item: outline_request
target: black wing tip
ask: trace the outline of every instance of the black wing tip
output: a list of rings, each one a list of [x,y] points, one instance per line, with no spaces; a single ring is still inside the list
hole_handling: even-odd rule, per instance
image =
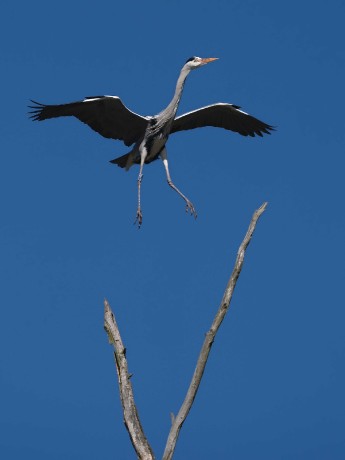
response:
[[[252,137],[255,137],[255,135],[262,137],[263,137],[263,134],[267,134],[271,136],[272,132],[276,131],[276,128],[277,127],[266,124],[264,124],[264,126],[249,133]]]
[[[40,121],[39,115],[37,114],[33,115],[29,115],[29,118],[33,121]]]
[[[270,135],[277,130],[277,126],[275,126],[267,125],[264,129],[260,130],[264,133]]]
[[[267,129],[270,131],[275,131],[277,130],[277,126],[267,125],[266,128]]]
[[[36,105],[28,105],[28,108],[32,109],[34,109],[28,112],[30,120],[31,118],[32,120],[33,121],[41,121],[45,118],[42,117],[42,111],[48,106],[46,105],[41,103],[30,99],[31,104],[32,103]]]
[[[30,103],[31,102],[37,106],[44,107],[47,105],[45,104],[43,104],[34,100],[30,99]]]
[[[266,134],[271,135],[271,130],[272,132],[276,131],[277,127],[273,126],[261,121],[258,119],[247,113],[242,111],[240,106],[234,104],[230,104],[232,107],[248,116],[249,118],[252,122],[250,127],[248,126],[249,129],[245,131],[238,131],[241,135],[254,137],[256,136],[263,137],[263,134]]]
[[[274,131],[277,129],[276,128],[269,125],[268,125],[264,127],[246,131],[238,131],[239,133],[240,134],[244,136],[249,136],[253,138],[259,136],[259,137],[263,137],[263,133],[264,134],[272,135],[270,131]]]

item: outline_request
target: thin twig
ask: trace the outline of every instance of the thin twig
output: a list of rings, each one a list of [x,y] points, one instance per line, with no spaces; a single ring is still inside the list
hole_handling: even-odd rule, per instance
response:
[[[124,422],[129,434],[133,446],[140,460],[154,460],[154,455],[145,435],[142,428],[135,403],[132,387],[130,380],[131,376],[128,371],[128,366],[126,356],[126,350],[123,344],[115,317],[110,307],[109,303],[105,299],[104,304],[105,309],[104,316],[104,327],[108,335],[110,341],[113,345],[115,350],[114,354],[119,386],[120,396],[124,417]]]
[[[171,460],[175,449],[180,430],[191,408],[198,390],[208,358],[213,342],[221,324],[229,308],[232,297],[236,284],[238,278],[242,269],[245,252],[250,242],[259,218],[266,209],[267,203],[265,202],[260,208],[255,211],[244,239],[239,248],[234,268],[227,285],[219,308],[213,321],[211,328],[207,333],[198,358],[196,367],[189,387],[184,401],[179,411],[172,424],[167,441],[163,456],[163,460]]]

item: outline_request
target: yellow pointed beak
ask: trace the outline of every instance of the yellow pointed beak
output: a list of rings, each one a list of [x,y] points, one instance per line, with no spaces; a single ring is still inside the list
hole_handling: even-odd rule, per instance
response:
[[[202,61],[205,65],[206,64],[213,61],[220,59],[218,58],[203,58]]]

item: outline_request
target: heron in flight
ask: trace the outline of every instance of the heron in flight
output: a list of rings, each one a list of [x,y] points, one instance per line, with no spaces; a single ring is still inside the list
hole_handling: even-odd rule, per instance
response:
[[[180,131],[209,126],[218,127],[233,131],[245,136],[251,136],[269,134],[274,128],[241,110],[239,106],[227,103],[218,103],[206,106],[179,116],[175,118],[182,94],[185,81],[191,71],[214,61],[219,58],[202,58],[194,56],[187,60],[182,68],[178,78],[174,95],[168,106],[155,116],[142,116],[133,112],[127,108],[118,96],[101,96],[87,97],[81,101],[57,105],[47,105],[32,101],[31,119],[40,121],[61,116],[74,116],[104,137],[123,141],[126,146],[135,145],[130,152],[111,161],[110,162],[128,170],[133,164],[140,164],[138,179],[138,204],[136,218],[139,229],[142,223],[141,196],[141,188],[144,165],[161,158],[165,169],[168,185],[182,197],[186,204],[186,211],[196,218],[197,214],[193,204],[172,182],[169,170],[166,144],[170,134]]]

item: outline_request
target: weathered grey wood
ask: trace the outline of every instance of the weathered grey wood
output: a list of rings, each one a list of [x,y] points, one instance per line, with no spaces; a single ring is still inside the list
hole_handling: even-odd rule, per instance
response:
[[[250,242],[258,220],[267,207],[267,203],[263,203],[261,207],[254,212],[247,232],[239,248],[234,268],[227,285],[220,305],[210,329],[207,333],[198,358],[196,367],[189,387],[184,401],[178,413],[174,419],[169,434],[163,456],[163,460],[171,460],[175,449],[180,430],[191,408],[197,393],[214,339],[225,316],[229,308],[232,297],[236,284],[238,278],[242,269],[245,252]]]
[[[129,434],[133,446],[140,460],[154,460],[154,455],[152,450],[143,431],[134,400],[134,396],[130,379],[131,376],[128,371],[128,366],[126,356],[126,350],[123,344],[115,317],[110,307],[109,303],[105,299],[104,304],[105,309],[104,316],[104,327],[108,335],[110,343],[114,345],[114,354],[119,386],[120,396],[124,417],[124,422]]]
[[[267,207],[267,203],[263,203],[261,207],[254,212],[247,232],[239,248],[233,270],[227,285],[220,305],[210,329],[207,333],[199,355],[193,376],[184,401],[176,417],[171,413],[171,420],[172,424],[167,441],[163,456],[163,460],[171,460],[173,456],[180,430],[189,413],[197,393],[214,339],[226,314],[229,309],[233,293],[244,262],[245,252],[250,242],[258,220]],[[115,350],[114,355],[119,385],[120,395],[123,411],[125,425],[129,433],[132,444],[140,460],[154,460],[154,455],[143,431],[139,418],[134,400],[126,356],[126,350],[123,344],[115,317],[106,299],[105,304],[104,326],[110,341],[113,345]]]

